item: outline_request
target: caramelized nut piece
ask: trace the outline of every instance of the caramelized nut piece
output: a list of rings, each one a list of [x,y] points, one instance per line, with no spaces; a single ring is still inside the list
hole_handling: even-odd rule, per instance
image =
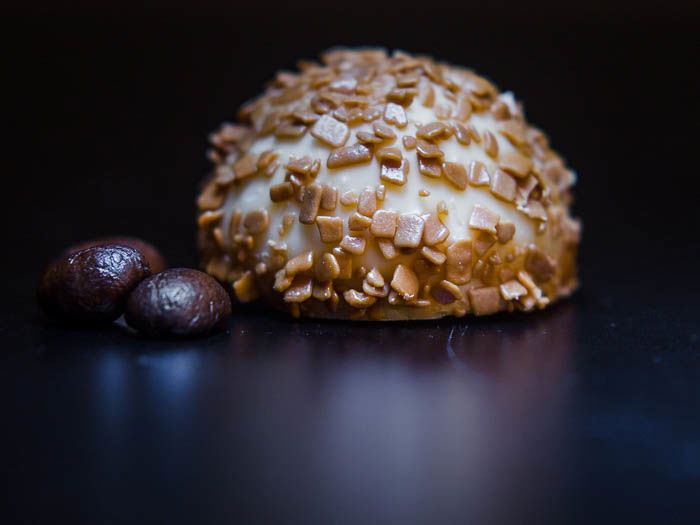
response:
[[[379,123],[374,123],[373,126],[374,133],[379,137],[385,140],[392,140],[396,139],[396,135],[394,131],[390,128]]]
[[[324,253],[317,263],[315,270],[315,274],[318,281],[325,282],[334,280],[340,276],[340,266],[335,256],[331,253]]]
[[[385,281],[379,270],[375,267],[370,270],[366,276],[366,280],[371,286],[376,287],[381,287],[385,285]]]
[[[395,291],[405,300],[411,300],[416,298],[419,288],[419,281],[417,276],[414,271],[402,264],[399,264],[395,269],[391,283],[391,288]]]
[[[303,224],[313,224],[317,216],[320,205],[322,193],[322,189],[320,185],[316,184],[311,184],[304,187],[302,191],[301,208],[299,215],[299,222]]]
[[[522,296],[527,295],[528,291],[521,283],[516,280],[510,280],[500,285],[499,288],[502,297],[505,301],[509,301],[513,300],[518,299]]]
[[[257,173],[258,169],[258,155],[252,154],[247,154],[233,164],[232,168],[236,176],[236,179],[242,179],[248,177]]]
[[[294,187],[289,181],[274,185],[270,187],[270,197],[271,201],[276,203],[286,201],[294,196]]]
[[[534,251],[531,251],[525,261],[525,269],[533,275],[536,281],[541,283],[549,281],[554,276],[556,269],[556,262],[553,257],[538,250]]]
[[[442,173],[442,164],[440,158],[426,158],[418,155],[418,162],[419,172],[423,175],[433,178],[437,178],[441,177]]]
[[[495,313],[500,310],[501,302],[498,287],[482,287],[484,288],[472,289],[468,292],[472,310],[475,315],[486,315]]]
[[[469,220],[469,227],[471,228],[488,232],[495,234],[496,232],[496,225],[499,221],[500,217],[496,214],[478,204],[475,204]]]
[[[233,289],[238,300],[243,303],[252,301],[258,297],[258,292],[255,285],[255,280],[251,271],[246,271],[240,278],[233,283]]]
[[[491,233],[480,231],[477,236],[474,242],[474,250],[478,256],[481,256],[487,252],[495,243],[496,239]]]
[[[472,277],[472,268],[471,264],[472,258],[472,241],[465,239],[456,241],[446,249],[446,279],[460,285],[468,283]]]
[[[461,124],[457,123],[455,126],[455,136],[458,142],[463,145],[469,145],[471,142],[471,138],[468,130]]]
[[[496,226],[497,236],[498,242],[503,244],[507,242],[513,238],[515,231],[515,226],[512,222],[508,221],[500,221]]]
[[[518,177],[526,177],[533,168],[533,163],[531,159],[516,151],[512,151],[501,156],[499,166],[504,170]]]
[[[370,187],[366,187],[361,193],[359,197],[358,204],[358,212],[368,217],[372,217],[377,209],[377,204],[376,193],[374,189]]]
[[[366,246],[366,242],[365,238],[346,235],[341,241],[340,246],[342,248],[347,252],[354,255],[361,255],[365,252]]]
[[[328,211],[332,211],[336,209],[338,200],[338,190],[331,186],[327,185],[323,185],[320,207],[323,210]]]
[[[472,161],[469,166],[468,171],[468,180],[471,185],[476,186],[481,186],[488,185],[490,179],[488,171],[485,165],[478,161]]]
[[[501,169],[496,169],[496,170],[491,177],[490,185],[490,189],[493,194],[502,199],[509,202],[513,202],[515,200],[517,184],[513,177]]]
[[[466,188],[468,180],[466,168],[462,164],[451,162],[443,162],[442,168],[446,179],[451,182],[454,186],[460,190],[464,190]]]
[[[381,162],[387,161],[394,162],[398,164],[402,161],[402,154],[400,149],[395,147],[387,147],[389,146],[380,148],[376,151],[375,155],[378,161]]]
[[[355,308],[366,308],[373,305],[376,301],[376,297],[369,296],[363,293],[353,289],[349,289],[351,290],[346,290],[343,294],[345,301],[350,305]]]
[[[316,217],[316,223],[322,243],[335,244],[342,240],[343,230],[343,225],[341,217],[321,216]]]
[[[381,162],[380,167],[380,179],[385,182],[394,184],[400,186],[405,184],[407,180],[407,175],[409,167],[408,163],[405,159],[399,162],[387,161],[389,160]]]
[[[441,265],[445,262],[446,258],[445,254],[433,248],[426,246],[421,247],[421,253],[427,260],[436,265]]]
[[[424,227],[424,219],[418,215],[414,214],[402,214],[399,216],[397,228],[394,238],[394,245],[397,247],[415,248],[419,246],[422,238]]]
[[[428,246],[433,246],[442,242],[449,236],[449,231],[440,220],[437,214],[432,212],[422,216],[425,222],[423,234],[423,242]]]
[[[405,128],[408,122],[404,109],[401,105],[389,101],[386,105],[384,112],[384,119],[387,124],[392,124],[400,128]]]
[[[298,273],[307,271],[311,269],[313,265],[313,251],[307,251],[287,261],[284,269],[287,275],[291,277],[295,276]]]
[[[340,200],[341,204],[348,207],[355,206],[358,201],[358,197],[356,193],[352,190],[348,190],[341,195]]]
[[[436,144],[431,142],[422,139],[418,140],[416,150],[419,156],[426,158],[441,158],[445,155]]]
[[[303,276],[296,276],[291,284],[284,294],[284,301],[292,303],[300,303],[305,301],[311,297],[313,282],[311,277]]]
[[[332,253],[336,260],[339,266],[339,272],[338,279],[350,279],[352,276],[352,260],[351,255],[346,252],[339,246],[333,248]]]
[[[354,145],[334,149],[329,156],[326,164],[329,169],[335,169],[353,165],[365,163],[370,161],[372,157],[372,152],[370,148],[364,144],[359,143]]]
[[[362,231],[366,229],[370,226],[372,222],[371,218],[356,212],[348,218],[348,224],[350,231]]]
[[[384,210],[383,209],[375,212],[373,216],[370,231],[375,237],[393,239],[396,232],[398,213],[394,211]]]
[[[311,134],[320,141],[333,148],[338,148],[344,145],[349,136],[349,129],[347,125],[328,115],[322,115],[311,128]]]
[[[420,127],[416,133],[416,137],[420,139],[433,140],[439,140],[443,135],[447,128],[447,126],[444,122],[434,121],[430,123]]]
[[[465,298],[460,288],[456,285],[448,280],[444,280],[431,288],[431,295],[439,304],[449,304],[457,300]]]

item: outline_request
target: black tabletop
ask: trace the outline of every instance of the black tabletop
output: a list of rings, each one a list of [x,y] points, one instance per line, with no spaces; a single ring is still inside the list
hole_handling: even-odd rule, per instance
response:
[[[0,319],[4,493],[1,513],[14,523],[461,523],[630,522],[697,523],[700,519],[700,348],[696,171],[698,78],[688,71],[698,60],[693,20],[679,18],[590,20],[505,18],[482,12],[486,24],[472,24],[467,38],[462,17],[442,16],[440,26],[418,36],[419,18],[402,18],[412,34],[360,14],[344,14],[347,24],[328,25],[332,12],[240,21],[241,17],[113,18],[13,18],[17,106],[9,117],[17,139],[3,219],[8,228]],[[45,261],[75,241],[106,234],[137,234],[160,245],[173,266],[196,266],[193,192],[207,168],[203,155],[206,135],[277,70],[337,43],[385,45],[426,52],[474,67],[525,100],[529,119],[542,126],[579,174],[576,211],[584,220],[580,290],[572,297],[540,312],[422,322],[352,323],[295,319],[254,308],[237,311],[224,330],[205,338],[168,341],[136,338],[119,327],[77,331],[42,319],[32,293]],[[262,28],[275,34],[274,46],[259,45]]]

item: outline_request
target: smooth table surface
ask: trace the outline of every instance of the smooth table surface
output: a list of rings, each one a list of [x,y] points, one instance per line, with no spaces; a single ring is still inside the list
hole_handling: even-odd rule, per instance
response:
[[[79,331],[44,323],[31,305],[4,316],[2,365],[4,456],[9,514],[15,522],[127,523],[291,522],[300,523],[410,523],[675,522],[697,523],[700,507],[700,337],[694,299],[664,309],[630,295],[635,283],[619,283],[617,288],[585,287],[572,298],[540,313],[395,324],[300,321],[246,311],[231,320],[226,331],[201,340],[159,341],[134,338],[119,329]]]

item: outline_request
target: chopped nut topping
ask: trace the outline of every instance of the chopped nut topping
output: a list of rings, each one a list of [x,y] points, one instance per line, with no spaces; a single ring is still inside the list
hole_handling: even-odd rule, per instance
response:
[[[498,143],[494,135],[490,131],[486,131],[484,135],[484,149],[487,155],[495,159],[498,155],[499,150]]]
[[[486,208],[476,204],[473,209],[472,213],[469,220],[469,227],[474,229],[481,230],[495,234],[496,232],[496,225],[499,221],[500,217]]]
[[[445,262],[446,258],[445,254],[433,248],[428,247],[424,245],[421,249],[421,254],[428,260],[432,263],[437,265],[441,265]]]
[[[527,295],[528,291],[521,283],[516,280],[510,280],[500,285],[499,288],[502,297],[505,301],[509,301],[513,300],[518,299],[522,296]]]
[[[199,216],[198,220],[198,224],[199,228],[209,228],[216,224],[220,222],[224,214],[223,210],[219,209],[220,210],[209,210],[204,212]]]
[[[285,271],[288,276],[294,276],[298,273],[307,271],[311,269],[313,265],[314,256],[313,251],[307,251],[287,261],[285,267]]]
[[[364,144],[359,143],[354,145],[334,149],[330,154],[326,163],[327,167],[331,169],[335,169],[357,164],[365,163],[370,161],[372,157],[372,150]]]
[[[439,178],[442,174],[442,164],[440,158],[425,158],[421,156],[418,156],[418,162],[419,172],[423,175],[433,178]]]
[[[449,304],[457,300],[462,300],[464,296],[460,288],[455,284],[447,280],[443,280],[436,285],[432,287],[430,291],[433,298],[440,304]]]
[[[322,193],[320,205],[320,209],[328,211],[332,211],[336,209],[338,200],[338,190],[334,187],[327,185],[322,185]]]
[[[489,184],[490,178],[488,171],[485,165],[478,161],[473,161],[469,164],[468,173],[468,180],[471,185],[476,186],[483,186]]]
[[[525,207],[518,206],[518,210],[523,211],[527,216],[531,218],[536,219],[543,221],[547,221],[547,215],[546,211],[540,202],[534,200],[530,200]]]
[[[278,156],[276,152],[272,150],[267,150],[260,154],[257,163],[257,168],[261,171],[265,171],[269,166]]]
[[[392,241],[388,239],[377,239],[377,243],[381,252],[385,259],[390,260],[394,259],[399,255],[397,250]]]
[[[366,187],[360,194],[358,201],[358,209],[357,207],[359,213],[368,217],[372,217],[377,209],[377,201],[375,189],[371,187]]]
[[[432,212],[422,216],[424,220],[423,243],[429,246],[434,246],[444,241],[449,235],[449,230],[440,220],[437,214]]]
[[[492,234],[485,232],[479,232],[474,242],[474,250],[478,256],[481,256],[489,250],[496,242],[496,238]]]
[[[247,213],[243,222],[243,224],[250,234],[255,235],[259,234],[267,230],[269,223],[269,218],[268,211],[261,207],[260,209],[252,210]]]
[[[389,101],[386,105],[384,112],[384,119],[387,124],[392,124],[400,128],[404,128],[408,123],[404,108],[400,105]]]
[[[494,173],[491,175],[490,188],[492,193],[498,197],[506,201],[511,202],[515,200],[517,185],[516,180],[510,175],[501,169],[496,169]]]
[[[417,152],[419,156],[426,158],[441,158],[445,155],[436,144],[432,142],[426,140],[420,139],[417,143]]]
[[[424,227],[424,219],[418,215],[414,214],[402,214],[399,216],[397,228],[394,238],[394,245],[397,247],[415,248],[419,246],[422,238]]]
[[[311,277],[301,276],[295,276],[291,286],[284,292],[284,302],[300,303],[305,301],[311,297],[312,291],[313,281]]]
[[[417,275],[408,267],[402,264],[396,266],[390,285],[391,288],[399,294],[403,299],[408,301],[416,298],[419,288],[419,281]]]
[[[350,279],[352,276],[352,260],[351,255],[346,252],[339,246],[332,249],[332,253],[336,260],[340,268],[339,273],[337,279]]]
[[[347,125],[339,121],[328,115],[323,115],[316,122],[311,129],[311,134],[316,138],[325,144],[333,148],[338,148],[344,145],[349,136],[349,129]]]
[[[498,287],[486,287],[475,289],[471,289],[468,293],[473,313],[477,315],[486,315],[495,313],[499,311],[501,306],[500,296]]]
[[[410,150],[416,148],[417,144],[417,140],[412,136],[407,135],[402,138],[402,142],[405,149]]]
[[[293,213],[288,213],[284,215],[278,231],[280,237],[284,237],[289,231],[293,225],[296,219],[296,215]]]
[[[335,244],[342,240],[343,232],[343,222],[340,217],[320,216],[316,216],[316,223],[322,243]]]
[[[451,162],[444,162],[442,165],[442,170],[447,180],[460,190],[464,190],[466,188],[468,180],[466,168],[462,164]]]
[[[353,289],[349,289],[351,290],[346,290],[343,294],[345,301],[351,306],[355,308],[366,308],[373,305],[376,301],[376,298],[371,296],[366,295],[363,293]]]
[[[459,285],[468,283],[471,279],[472,275],[471,260],[472,262],[472,242],[466,239],[456,241],[446,249],[446,279]]]
[[[299,215],[299,222],[303,224],[314,224],[319,209],[323,188],[317,184],[310,184],[302,188],[302,196],[301,209]]]
[[[518,177],[526,177],[533,167],[533,163],[531,159],[516,151],[512,151],[501,156],[499,166],[504,170]]]
[[[346,235],[340,243],[340,247],[344,249],[347,252],[354,255],[361,255],[365,252],[366,246],[366,242],[365,238]]]
[[[258,161],[258,155],[252,154],[246,154],[239,160],[233,164],[232,168],[236,175],[236,179],[242,179],[248,177],[257,173],[258,169],[257,165]]]
[[[536,281],[541,283],[549,281],[554,276],[556,269],[556,262],[553,257],[538,250],[529,252],[525,262],[525,269],[533,275]]]
[[[377,186],[375,193],[378,201],[382,201],[385,199],[386,193],[386,188],[384,184],[381,184]]]
[[[407,176],[409,165],[405,159],[400,162],[386,161],[381,162],[380,167],[380,179],[385,182],[400,186],[404,185],[407,180]]]
[[[358,197],[356,193],[352,190],[348,190],[341,195],[340,201],[342,205],[347,207],[351,207],[356,205],[358,201]]]
[[[500,222],[496,225],[497,237],[499,243],[503,244],[507,242],[513,238],[515,231],[515,226],[512,222],[508,221],[498,221]]]
[[[370,226],[372,222],[371,218],[356,212],[348,218],[348,224],[350,231],[360,231],[364,230]]]
[[[258,297],[258,292],[255,285],[255,280],[252,271],[246,271],[240,278],[233,283],[233,289],[238,300],[243,303],[252,301]]]
[[[418,128],[416,133],[416,137],[420,139],[431,140],[439,140],[442,138],[448,127],[444,122],[435,121]]]
[[[340,266],[335,256],[331,253],[324,253],[317,262],[315,269],[315,275],[317,279],[322,282],[332,281],[340,276]]]

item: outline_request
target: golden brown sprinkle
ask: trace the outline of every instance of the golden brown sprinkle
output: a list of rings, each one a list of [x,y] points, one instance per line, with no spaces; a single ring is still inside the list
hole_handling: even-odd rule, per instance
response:
[[[394,238],[394,246],[404,248],[415,248],[419,246],[422,238],[425,220],[417,214],[401,214],[398,220],[397,229]]]
[[[284,182],[271,186],[269,192],[271,201],[276,203],[286,201],[294,196],[294,189],[293,185],[289,182]]]
[[[407,135],[402,138],[402,142],[405,149],[410,150],[414,149],[417,145],[417,140],[412,136]]]
[[[399,294],[403,299],[408,301],[416,298],[419,288],[419,281],[417,275],[408,267],[402,264],[396,266],[390,285],[391,288]]]
[[[347,125],[339,121],[328,115],[322,115],[311,128],[311,134],[320,141],[332,148],[338,148],[344,145],[349,136],[349,129]]]
[[[421,197],[427,197],[431,195],[430,191],[424,188],[420,188],[418,191],[418,195]]]
[[[387,102],[384,112],[384,119],[387,124],[392,124],[400,128],[405,128],[408,122],[404,109],[401,105],[391,102]]]
[[[499,150],[498,143],[494,135],[490,131],[486,131],[484,135],[484,149],[487,155],[495,159],[498,155]]]
[[[433,178],[439,178],[442,174],[442,164],[440,158],[425,158],[421,156],[418,156],[418,162],[419,172],[423,175]]]
[[[313,281],[311,277],[303,276],[295,276],[293,281],[289,288],[288,287],[284,294],[284,301],[292,303],[300,303],[305,301],[311,297],[312,291]]]
[[[498,197],[508,202],[512,202],[515,200],[517,185],[516,180],[510,175],[501,169],[499,168],[491,175],[490,186],[491,192]]]
[[[356,212],[348,218],[348,226],[351,231],[360,231],[364,230],[370,226],[372,222],[371,218]]]
[[[436,213],[431,212],[422,216],[424,220],[423,243],[429,246],[434,246],[444,241],[449,235],[449,230],[441,221]]]
[[[334,256],[339,266],[339,272],[338,279],[350,279],[352,276],[352,260],[351,255],[344,251],[340,246],[337,246],[332,249],[332,253]]]
[[[483,186],[489,184],[490,178],[488,171],[485,165],[478,161],[473,161],[469,164],[468,173],[468,179],[470,184],[474,186]]]
[[[385,259],[390,260],[394,259],[398,256],[398,252],[392,241],[388,239],[377,238],[377,243],[381,252]]]
[[[351,306],[355,308],[366,308],[373,305],[377,300],[375,297],[369,296],[363,293],[353,289],[349,289],[351,290],[346,290],[343,294],[345,301]]]
[[[477,315],[486,315],[498,312],[501,308],[501,301],[498,288],[494,286],[492,287],[486,287],[468,290],[470,291],[468,293],[473,313]]]
[[[224,214],[223,210],[219,209],[220,210],[209,210],[204,212],[199,216],[198,220],[198,224],[199,228],[209,228],[219,223]]]
[[[331,253],[324,253],[317,262],[315,269],[315,275],[318,281],[323,282],[332,281],[340,276],[340,266],[335,256]]]
[[[500,156],[499,166],[504,170],[518,177],[526,177],[533,168],[533,161],[529,158],[516,151],[513,151]]]
[[[354,255],[361,255],[365,252],[366,246],[366,240],[361,237],[346,235],[340,243],[340,247],[344,249],[347,252]]]
[[[499,288],[502,298],[507,301],[518,299],[522,296],[527,295],[528,291],[521,283],[516,280],[510,280],[500,285]]]
[[[299,215],[299,222],[303,224],[314,224],[320,205],[323,188],[317,184],[311,184],[303,187],[302,192],[301,207]]]
[[[454,186],[460,190],[464,190],[466,188],[468,180],[466,168],[462,164],[451,162],[444,162],[442,166],[442,170],[447,180],[451,182]]]
[[[549,281],[554,276],[556,269],[556,262],[553,257],[538,250],[531,250],[528,255],[525,262],[525,269],[534,277],[537,282],[541,283]]]
[[[340,200],[341,204],[347,207],[351,207],[356,205],[358,201],[358,197],[356,193],[352,190],[348,190],[341,195]]]
[[[359,213],[368,217],[372,217],[377,209],[377,201],[375,189],[371,187],[366,187],[360,194],[358,201],[358,209],[357,207]]]
[[[441,158],[445,155],[436,144],[432,142],[426,140],[420,139],[417,143],[417,147],[416,149],[419,156],[426,158]]]
[[[322,193],[320,205],[320,209],[327,211],[332,211],[336,209],[338,200],[338,190],[334,187],[327,185],[323,185],[322,189]]]
[[[463,299],[464,297],[460,288],[455,284],[447,280],[443,280],[431,288],[431,295],[439,304],[449,304],[459,299]]]
[[[469,220],[469,227],[474,229],[481,230],[495,234],[496,232],[496,225],[499,221],[500,217],[496,214],[478,204],[475,204]]]
[[[500,222],[496,225],[497,237],[499,243],[503,244],[507,242],[513,238],[515,231],[515,226],[512,222],[508,221],[498,221]]]
[[[471,264],[472,258],[472,242],[467,239],[462,239],[456,241],[446,249],[446,279],[459,285],[468,283],[471,279],[472,275],[472,268]]]
[[[314,256],[313,251],[307,251],[287,261],[285,267],[285,271],[288,276],[294,276],[298,273],[307,271],[311,269],[313,265]]]
[[[341,217],[321,216],[316,216],[316,223],[322,243],[335,244],[342,240],[343,232],[343,223]]]
[[[244,226],[250,234],[255,235],[259,234],[267,230],[269,223],[269,218],[268,211],[261,207],[260,209],[252,210],[247,213],[243,222]]]
[[[330,153],[326,163],[327,167],[331,169],[335,169],[353,165],[365,163],[370,161],[372,157],[372,150],[364,144],[359,143],[354,145],[335,149]]]
[[[255,284],[255,280],[251,271],[246,271],[240,278],[233,283],[233,289],[238,300],[243,303],[252,301],[258,297],[258,293]]]
[[[242,179],[250,176],[255,174],[258,170],[257,165],[258,159],[258,155],[252,154],[246,154],[240,159],[234,163],[232,167],[237,179]]]
[[[437,265],[441,265],[445,262],[446,258],[445,254],[433,248],[428,247],[424,245],[421,249],[421,254],[428,260],[432,263]]]

